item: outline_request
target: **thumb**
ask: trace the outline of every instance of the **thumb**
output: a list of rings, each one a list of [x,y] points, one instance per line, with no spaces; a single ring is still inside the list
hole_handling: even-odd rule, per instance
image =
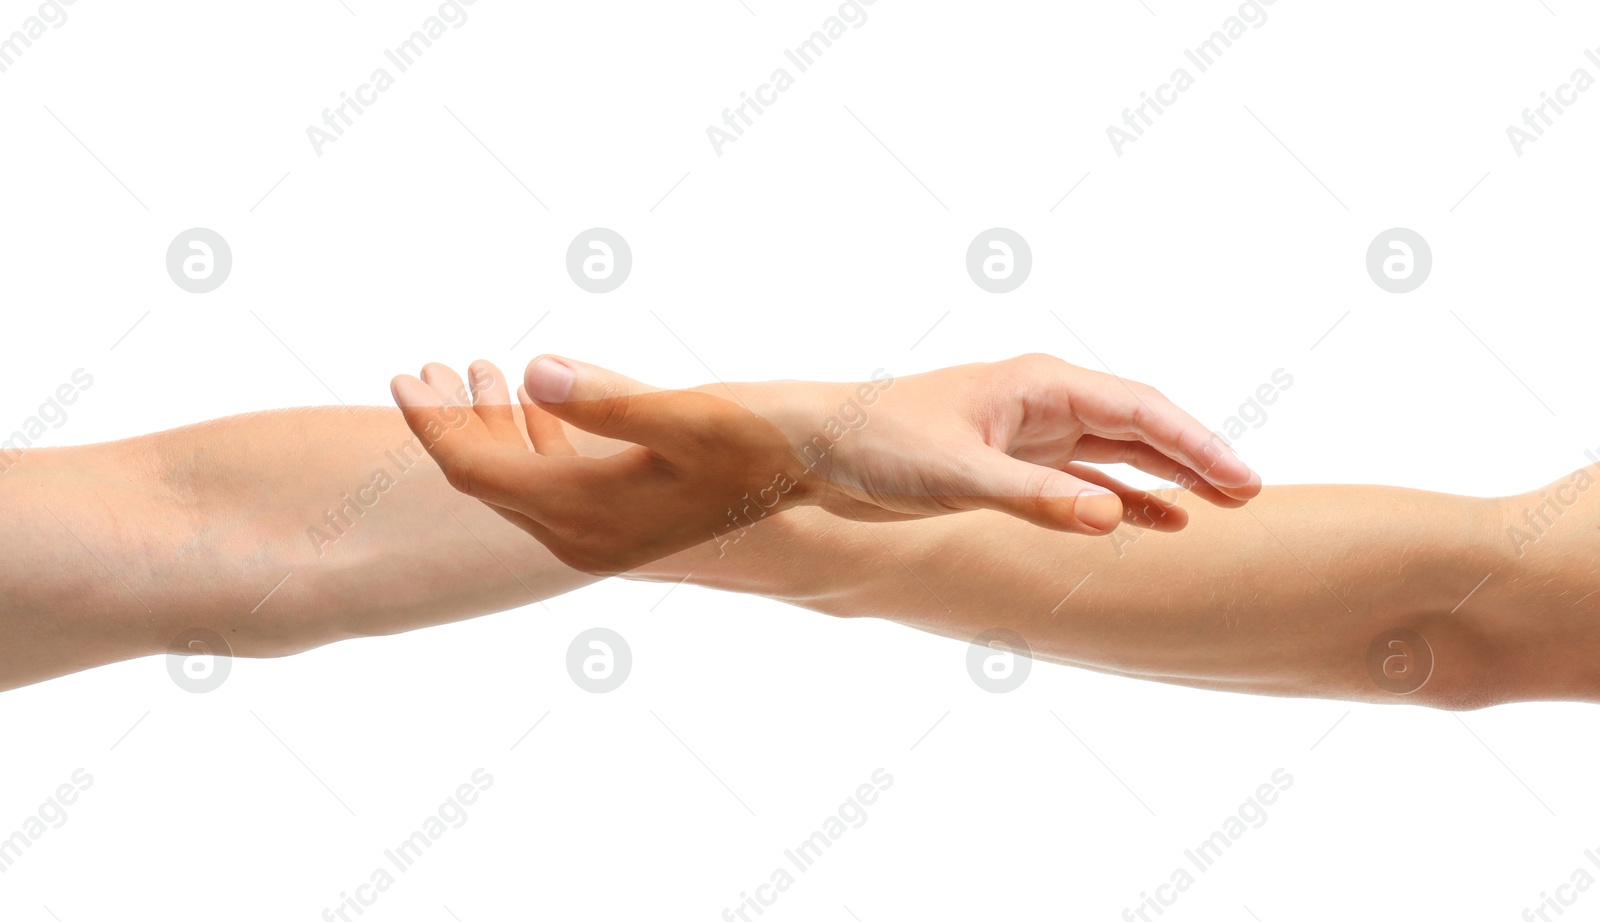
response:
[[[531,361],[525,372],[524,389],[533,402],[553,416],[578,428],[602,436],[645,445],[658,441],[664,434],[665,422],[646,410],[650,395],[659,394],[659,390],[603,368],[562,357],[544,355]]]
[[[972,475],[974,499],[978,506],[1006,513],[1036,525],[1057,530],[1099,535],[1113,531],[1122,522],[1123,508],[1120,498],[1105,488],[1053,468],[1020,460],[991,449]]]

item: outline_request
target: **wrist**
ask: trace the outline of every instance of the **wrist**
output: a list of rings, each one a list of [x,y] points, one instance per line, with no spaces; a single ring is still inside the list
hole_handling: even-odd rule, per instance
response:
[[[775,381],[735,385],[735,392],[749,409],[779,431],[798,454],[815,443],[853,385],[829,382],[789,381]]]
[[[895,378],[880,369],[868,380],[856,382],[783,381],[733,385],[735,392],[750,410],[776,428],[788,442],[807,474],[819,475],[836,482],[849,482],[849,443],[853,433],[865,427],[884,392],[893,386]]]
[[[759,520],[743,531],[731,533],[627,572],[625,578],[659,582],[683,582],[724,591],[752,594],[789,602],[802,602],[827,590],[825,584],[838,583],[845,579],[834,562],[840,551],[840,529],[853,524],[816,508],[793,508]]]

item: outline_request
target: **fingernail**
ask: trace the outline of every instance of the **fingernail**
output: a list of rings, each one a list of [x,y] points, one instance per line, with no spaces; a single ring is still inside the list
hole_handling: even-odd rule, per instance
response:
[[[438,406],[439,402],[436,393],[420,381],[408,376],[398,376],[391,382],[392,392],[398,404],[404,407]]]
[[[1099,487],[1089,487],[1079,493],[1074,504],[1074,513],[1081,523],[1098,530],[1108,532],[1114,530],[1121,522],[1123,511],[1120,499],[1110,491]]]
[[[486,361],[478,360],[468,366],[468,382],[474,394],[488,385],[492,382],[492,375]]]
[[[575,374],[571,368],[550,358],[542,358],[530,367],[525,377],[525,386],[531,398],[537,401],[548,403],[564,403],[570,393]]]

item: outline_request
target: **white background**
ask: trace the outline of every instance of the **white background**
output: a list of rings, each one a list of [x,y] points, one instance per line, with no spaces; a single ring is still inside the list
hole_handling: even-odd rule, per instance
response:
[[[334,402],[385,404],[391,374],[486,356],[513,370],[541,350],[585,358],[662,386],[781,377],[859,379],[881,366],[897,374],[1039,350],[1152,383],[1218,427],[1279,367],[1295,382],[1237,447],[1272,482],[1380,482],[1485,495],[1525,491],[1582,465],[1600,440],[1593,407],[1598,91],[1589,92],[1518,158],[1504,131],[1600,47],[1600,17],[1572,0],[1474,4],[1282,1],[1120,158],[1104,132],[1237,8],[1224,2],[940,3],[882,0],[720,158],[704,134],[837,7],[817,0],[530,4],[483,0],[318,158],[304,132],[438,7],[418,0],[127,4],[82,0],[0,78],[4,371],[0,429],[9,430],[80,366],[96,380],[45,444],[91,443],[246,410]],[[480,765],[496,779],[469,815],[366,913],[368,919],[721,918],[879,766],[895,785],[762,919],[1121,918],[1280,766],[1296,779],[1268,815],[1165,914],[1167,919],[1519,918],[1598,847],[1592,707],[1529,704],[1467,714],[1206,694],[1039,665],[1018,692],[991,696],[968,680],[964,646],[872,620],[843,623],[759,599],[614,580],[532,608],[395,638],[346,643],[282,661],[241,661],[219,692],[190,696],[168,680],[163,657],[135,661],[0,695],[0,835],[9,834],[79,766],[96,782],[0,881],[0,915],[9,920],[321,918]],[[568,641],[593,624],[623,632],[636,657],[628,684],[606,696],[579,691],[562,665]],[[634,275],[614,294],[583,293],[564,274],[566,244],[591,226],[616,228],[633,245]],[[1034,274],[1011,295],[984,294],[964,274],[967,243],[990,226],[1013,227],[1032,243]],[[1392,226],[1413,227],[1433,245],[1433,276],[1414,294],[1385,294],[1365,274],[1367,243]],[[185,294],[164,272],[167,243],[192,226],[215,228],[232,243],[233,275],[213,294]],[[3,0],[0,33],[17,28],[38,4]]]

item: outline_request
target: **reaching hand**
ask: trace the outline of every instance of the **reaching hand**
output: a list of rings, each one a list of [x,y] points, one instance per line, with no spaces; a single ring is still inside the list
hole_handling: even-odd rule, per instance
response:
[[[539,540],[563,563],[590,574],[616,574],[705,541],[809,496],[811,485],[781,432],[738,404],[700,392],[663,392],[588,364],[544,358],[531,363],[514,404],[501,371],[482,360],[471,367],[472,407],[460,406],[466,390],[453,371],[436,363],[424,367],[421,380],[403,375],[392,380],[392,392],[408,424],[457,490],[480,500]],[[565,435],[563,421],[593,434],[633,444],[605,457],[581,457]]]
[[[881,374],[861,384],[785,382],[724,386],[731,399],[703,390],[663,392],[589,364],[546,356],[531,362],[515,403],[501,373],[486,361],[473,364],[472,407],[461,406],[465,388],[452,371],[436,364],[424,367],[422,380],[400,375],[391,385],[408,423],[457,489],[484,502],[530,533],[568,565],[590,573],[619,573],[682,549],[743,529],[790,505],[809,502],[861,520],[918,517],[978,508],[997,509],[1047,528],[1103,535],[1123,521],[1174,531],[1187,521],[1181,508],[1116,480],[1081,462],[1122,462],[1174,482],[1219,505],[1236,506],[1258,493],[1261,481],[1217,437],[1148,386],[1033,355],[998,363],[963,366],[900,379]],[[562,423],[631,445],[603,457],[581,457],[566,436]]]
[[[1125,516],[1154,527],[1177,528],[1186,520],[1180,508],[1132,488],[1083,463],[1123,463],[1172,482],[1219,506],[1237,506],[1260,492],[1260,480],[1219,437],[1148,385],[1081,368],[1046,355],[1032,354],[996,363],[960,366],[898,379],[884,377],[869,384],[844,386],[833,419],[848,419],[848,429],[838,438],[823,430],[795,441],[808,464],[838,492],[891,513],[922,516],[975,508],[995,509],[1047,528],[1095,534],[1111,531]],[[799,430],[791,423],[779,423],[793,437]]]

